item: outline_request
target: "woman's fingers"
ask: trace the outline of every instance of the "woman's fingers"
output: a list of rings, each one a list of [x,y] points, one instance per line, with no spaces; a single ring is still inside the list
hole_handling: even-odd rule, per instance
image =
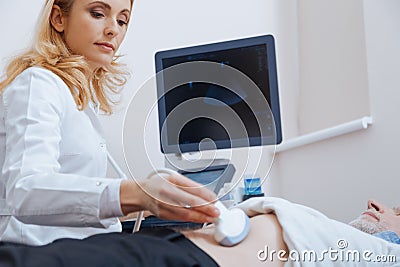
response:
[[[219,212],[217,208],[213,206],[211,202],[216,200],[215,194],[210,194],[214,196],[209,201],[203,198],[198,196],[198,194],[194,194],[190,192],[183,190],[179,187],[176,187],[172,185],[171,188],[166,188],[160,192],[161,198],[169,201],[173,205],[184,208],[187,212],[185,213],[190,213],[193,211],[197,213],[201,213],[208,217],[214,218],[218,216]]]
[[[214,192],[211,191],[204,186],[188,178],[178,174],[165,176],[155,175],[152,178],[141,181],[139,185],[146,194],[143,194],[142,199],[142,207],[151,211],[160,218],[196,222],[213,222],[219,215],[219,210],[212,204],[217,198]]]
[[[166,219],[195,222],[199,223],[210,222],[210,223],[215,221],[216,216],[210,216],[205,213],[197,208],[192,208],[188,209],[188,208],[167,205],[160,209],[159,212],[158,217]]]
[[[204,186],[182,175],[171,175],[166,178],[170,183],[171,183],[175,185],[182,190],[183,190],[189,193],[197,196],[209,202],[214,202],[217,198],[216,194]]]

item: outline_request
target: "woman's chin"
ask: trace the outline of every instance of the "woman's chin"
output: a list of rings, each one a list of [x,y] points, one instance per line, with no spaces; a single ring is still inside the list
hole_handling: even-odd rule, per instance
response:
[[[93,70],[97,69],[101,67],[105,67],[110,66],[110,65],[112,61],[113,60],[107,60],[97,61],[99,60],[94,61],[88,60],[89,65],[92,70]]]

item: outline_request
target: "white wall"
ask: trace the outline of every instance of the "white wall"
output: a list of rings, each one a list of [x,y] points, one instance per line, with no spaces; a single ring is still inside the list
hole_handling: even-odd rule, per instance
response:
[[[299,132],[303,134],[353,120],[369,114],[369,99],[364,30],[362,0],[338,0],[332,1],[310,0],[300,0],[298,12],[299,56],[299,85],[300,89],[299,108]]]
[[[362,4],[351,1],[351,9],[333,9],[336,13],[327,17],[347,18],[348,22],[341,29],[346,39],[329,40],[333,45],[321,40],[322,48],[336,46],[356,54],[347,56],[346,64],[341,68],[332,68],[329,63],[338,61],[334,57],[340,54],[330,55],[322,60],[320,50],[301,49],[300,69],[308,58],[312,62],[319,62],[319,68],[332,70],[332,76],[346,78],[348,83],[359,87],[360,92],[368,87],[370,113],[375,122],[369,129],[300,148],[283,152],[278,155],[274,170],[281,187],[276,193],[291,200],[319,209],[330,216],[347,222],[366,208],[366,199],[375,198],[389,205],[399,204],[398,194],[400,166],[398,154],[400,147],[400,123],[398,119],[400,112],[399,100],[400,96],[400,36],[398,35],[400,2],[396,0],[381,1],[371,0],[363,0]],[[303,87],[313,77],[313,72],[321,73],[315,64],[314,69],[311,63],[306,63],[306,70],[301,75]],[[327,106],[318,107],[324,110],[336,111],[329,106],[330,93],[319,95],[321,103],[328,103]],[[319,114],[308,114],[322,125],[325,117],[330,118],[324,111]],[[314,32],[323,39],[327,38],[322,27]],[[321,91],[331,87],[328,83],[323,87],[322,81],[318,78]],[[346,73],[357,73],[352,80]],[[301,31],[298,34],[312,35]],[[365,56],[356,50],[365,51]],[[325,18],[324,12],[318,18]],[[364,32],[365,43],[361,41]],[[300,91],[309,89],[301,87]],[[347,107],[345,103],[339,108]],[[327,26],[321,22],[321,27]]]
[[[17,1],[0,1],[0,27],[2,35],[0,43],[0,73],[2,73],[7,60],[11,57],[27,47],[30,43],[31,39],[33,36],[33,29],[37,18],[41,8],[42,0],[33,0],[27,1],[19,0]]]

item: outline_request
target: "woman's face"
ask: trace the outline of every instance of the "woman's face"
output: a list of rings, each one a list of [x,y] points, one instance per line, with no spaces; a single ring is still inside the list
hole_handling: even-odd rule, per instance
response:
[[[75,54],[85,56],[92,68],[95,68],[109,65],[124,38],[126,33],[131,11],[131,0],[74,0],[70,14],[64,18],[64,39],[69,49]]]

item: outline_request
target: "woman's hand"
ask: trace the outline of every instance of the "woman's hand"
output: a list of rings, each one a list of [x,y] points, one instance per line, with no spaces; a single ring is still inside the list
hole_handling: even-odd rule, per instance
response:
[[[141,210],[148,210],[158,217],[167,219],[196,222],[200,223],[207,222],[213,222],[220,212],[211,203],[218,199],[215,194],[202,185],[195,182],[190,179],[179,174],[171,175],[157,174],[148,179],[140,181],[127,180],[121,181],[121,190],[120,195],[121,203],[121,207],[124,214]]]

